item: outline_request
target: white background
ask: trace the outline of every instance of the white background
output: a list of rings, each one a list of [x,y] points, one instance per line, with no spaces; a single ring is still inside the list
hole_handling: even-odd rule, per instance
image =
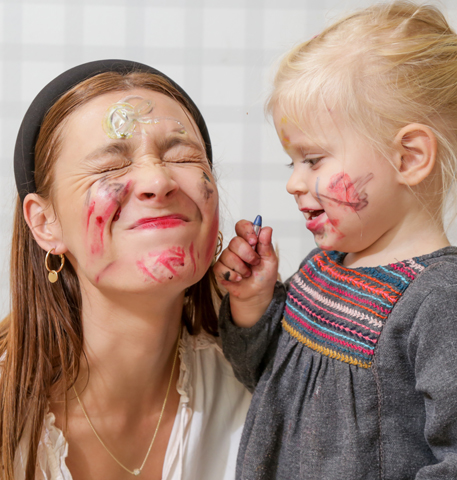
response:
[[[371,0],[102,0],[0,0],[0,269],[0,319],[8,312],[9,257],[13,206],[16,197],[13,175],[13,152],[17,131],[27,107],[41,88],[61,72],[80,63],[105,58],[122,58],[143,62],[159,69],[179,83],[190,95],[202,111],[208,125],[213,144],[215,164],[222,201],[221,207],[222,229],[227,240],[232,235],[234,223],[240,218],[254,219],[260,213],[265,223],[274,227],[274,238],[280,253],[280,270],[283,277],[289,276],[314,244],[293,199],[284,189],[290,171],[285,166],[287,161],[270,122],[263,115],[264,100],[269,90],[274,64],[283,53],[295,44],[317,34],[330,21],[351,9],[371,5]],[[453,25],[457,27],[457,1],[444,0],[439,3]]]

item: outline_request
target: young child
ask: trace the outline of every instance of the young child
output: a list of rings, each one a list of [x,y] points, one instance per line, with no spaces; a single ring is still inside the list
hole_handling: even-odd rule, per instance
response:
[[[263,228],[257,240],[251,222],[239,221],[236,235],[213,269],[228,293],[221,308],[220,327],[225,352],[240,380],[254,393],[238,456],[237,479],[265,479],[354,480],[457,479],[457,248],[450,246],[443,227],[444,203],[455,187],[457,161],[457,37],[436,8],[400,1],[361,10],[326,29],[323,33],[291,50],[280,64],[268,106],[283,147],[292,160],[292,174],[286,188],[294,197],[318,246],[306,257],[286,286],[275,284],[278,263],[271,244],[271,228]]]

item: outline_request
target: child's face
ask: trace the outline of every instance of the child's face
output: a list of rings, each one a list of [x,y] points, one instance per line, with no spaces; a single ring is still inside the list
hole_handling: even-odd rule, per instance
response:
[[[292,122],[286,118],[280,109],[276,108],[273,116],[276,129],[286,153],[291,157],[293,172],[287,184],[287,191],[294,196],[299,209],[306,219],[306,226],[313,234],[317,245],[324,250],[337,250],[345,252],[360,252],[380,242],[379,247],[386,248],[385,241],[393,236],[401,223],[404,213],[404,192],[397,179],[398,174],[386,158],[372,148],[369,142],[339,120],[336,114],[327,111],[324,115],[315,117],[317,128],[313,128],[313,140]]]

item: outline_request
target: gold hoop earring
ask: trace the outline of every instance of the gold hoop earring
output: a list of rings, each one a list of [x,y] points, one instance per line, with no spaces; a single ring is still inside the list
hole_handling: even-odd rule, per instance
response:
[[[216,250],[214,256],[214,261],[216,261],[218,256],[219,256],[222,251],[223,247],[223,235],[221,231],[218,231],[218,240]]]
[[[47,252],[45,259],[45,266],[48,272],[48,279],[51,283],[55,283],[58,279],[58,273],[62,270],[65,263],[65,256],[62,254],[59,255],[61,260],[61,264],[58,270],[53,270],[49,268],[48,264],[48,260],[49,256],[55,249],[56,248],[53,248]]]

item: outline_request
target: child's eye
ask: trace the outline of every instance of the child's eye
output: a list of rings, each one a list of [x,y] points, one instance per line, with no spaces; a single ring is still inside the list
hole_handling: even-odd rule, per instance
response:
[[[312,167],[313,167],[322,160],[323,157],[306,157],[303,161],[303,163],[310,165]]]

